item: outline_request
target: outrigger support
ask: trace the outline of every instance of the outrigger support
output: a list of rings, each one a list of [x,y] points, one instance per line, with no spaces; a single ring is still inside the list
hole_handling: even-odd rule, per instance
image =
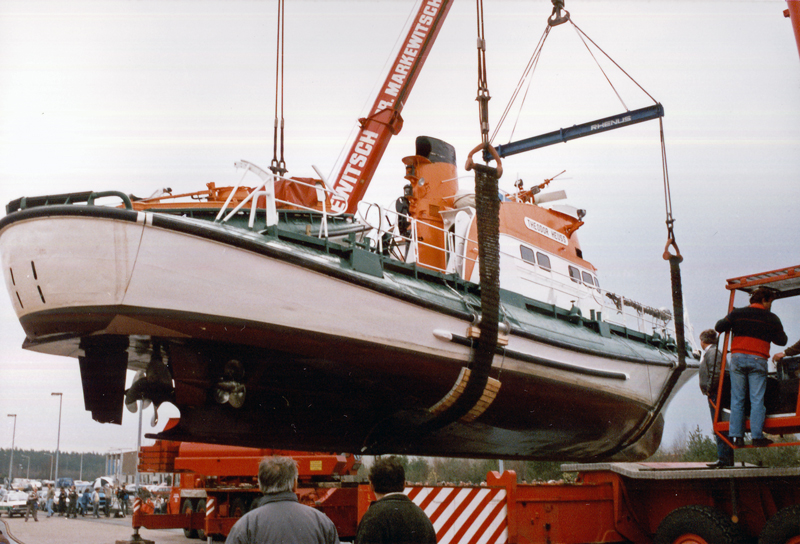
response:
[[[518,141],[496,146],[496,151],[500,157],[504,157],[591,135],[654,119],[664,117],[664,109],[661,103],[655,105],[596,120]],[[490,157],[488,151],[484,151],[484,159],[488,161]]]

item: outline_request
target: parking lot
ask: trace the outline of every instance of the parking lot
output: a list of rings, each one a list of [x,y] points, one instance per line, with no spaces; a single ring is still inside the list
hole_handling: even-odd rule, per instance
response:
[[[14,544],[76,544],[113,544],[130,541],[133,533],[130,517],[122,518],[105,518],[79,517],[75,519],[54,516],[49,518],[40,511],[38,523],[30,519],[26,523],[24,518],[15,517],[10,519],[4,516],[0,520],[0,529]],[[156,544],[201,544],[200,540],[186,538],[181,529],[159,530],[140,529],[141,538],[152,541]]]

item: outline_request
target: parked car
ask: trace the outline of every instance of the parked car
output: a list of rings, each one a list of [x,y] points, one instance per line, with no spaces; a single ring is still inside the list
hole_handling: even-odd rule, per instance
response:
[[[0,513],[5,512],[9,518],[16,515],[23,516],[25,515],[27,507],[27,500],[28,494],[23,491],[9,491],[0,501]]]

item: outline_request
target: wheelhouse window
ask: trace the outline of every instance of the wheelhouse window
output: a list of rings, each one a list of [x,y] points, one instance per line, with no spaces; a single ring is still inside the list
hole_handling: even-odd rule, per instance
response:
[[[520,252],[522,260],[534,264],[536,263],[533,250],[525,246],[520,245]]]
[[[573,282],[580,283],[581,281],[581,276],[580,272],[577,268],[573,266],[569,266],[569,272],[570,278]]]
[[[589,272],[582,271],[582,276],[583,282],[587,285],[594,288],[594,284],[592,276]]]
[[[546,255],[540,252],[537,252],[536,255],[540,267],[547,270],[551,270],[551,265],[549,256]]]

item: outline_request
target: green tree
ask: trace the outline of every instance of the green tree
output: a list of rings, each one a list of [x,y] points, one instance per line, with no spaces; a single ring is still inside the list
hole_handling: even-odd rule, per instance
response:
[[[800,466],[800,449],[796,446],[783,446],[781,447],[757,448],[748,448],[741,450],[737,450],[735,454],[737,462],[741,461],[747,463],[759,466],[776,467],[793,467]],[[793,435],[789,435],[776,439],[776,443],[797,442],[797,437]]]
[[[716,442],[713,438],[703,435],[698,425],[689,435],[686,446],[686,450],[681,457],[681,460],[686,462],[713,461],[717,460],[717,453]]]
[[[521,478],[525,481],[529,482],[558,480],[564,478],[561,469],[562,462],[525,461],[524,471],[522,473],[518,472],[518,478]]]

